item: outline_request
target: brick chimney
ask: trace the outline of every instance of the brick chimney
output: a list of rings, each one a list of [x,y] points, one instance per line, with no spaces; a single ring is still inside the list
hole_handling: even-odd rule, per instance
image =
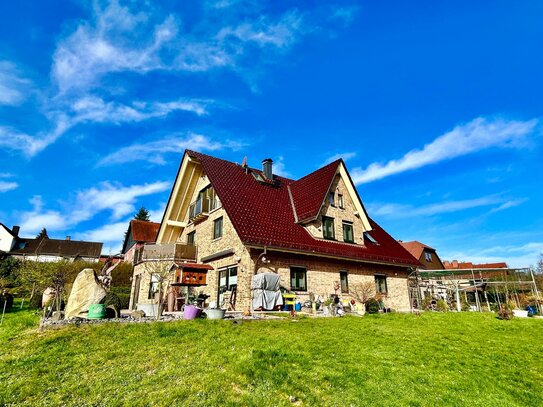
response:
[[[273,161],[271,158],[267,158],[262,161],[264,177],[268,180],[273,180]]]

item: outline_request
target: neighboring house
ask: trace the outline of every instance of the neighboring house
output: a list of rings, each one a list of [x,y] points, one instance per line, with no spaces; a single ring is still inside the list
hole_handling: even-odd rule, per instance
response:
[[[431,270],[437,270],[445,268],[435,249],[420,242],[416,241],[405,242],[399,241],[402,246],[416,259],[421,263],[424,269]]]
[[[453,262],[445,261],[443,263],[445,269],[495,269],[508,268],[507,264],[504,262],[491,263],[475,264],[471,262],[459,262],[456,260],[451,261]]]
[[[251,284],[253,275],[264,272],[272,272],[280,275],[282,287],[295,293],[300,301],[308,300],[311,293],[325,299],[335,294],[349,299],[349,287],[358,283],[371,282],[376,292],[383,295],[385,306],[402,311],[410,310],[407,279],[410,272],[421,265],[394,239],[369,217],[342,160],[337,160],[296,181],[273,174],[272,159],[264,160],[262,171],[188,150],[184,154],[158,233],[155,245],[144,245],[138,252],[133,281],[131,307],[152,304],[155,299],[156,282],[145,269],[155,261],[166,261],[159,253],[171,252],[169,258],[176,273],[176,281],[185,284],[195,281],[196,290],[210,296],[210,300],[224,304],[224,298],[236,296],[235,309],[243,310],[251,306]]]
[[[14,226],[13,229],[9,229],[8,227],[1,223],[0,224],[0,253],[7,253],[11,251],[17,243],[19,230],[19,226]]]
[[[77,261],[98,262],[103,244],[98,242],[76,241],[67,237],[66,240],[43,238],[36,239],[18,238],[14,248],[7,254],[20,259],[44,262],[50,262],[62,260]]]
[[[135,251],[146,243],[155,243],[160,224],[158,223],[133,219],[130,222],[123,244],[121,253],[124,255],[124,261],[126,262],[133,263]]]

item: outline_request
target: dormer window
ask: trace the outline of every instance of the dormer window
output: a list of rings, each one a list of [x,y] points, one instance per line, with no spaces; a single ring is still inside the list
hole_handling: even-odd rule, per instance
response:
[[[329,192],[329,203],[331,206],[335,206],[335,193],[333,192]]]
[[[379,245],[379,244],[376,239],[372,236],[371,236],[370,232],[364,232],[363,235],[365,240],[367,240],[371,243],[375,245]]]
[[[326,239],[335,240],[334,223],[334,219],[329,217],[323,217],[322,223],[323,227],[323,237]]]
[[[429,252],[424,252],[425,256],[425,260],[429,262],[433,261],[432,260],[432,254]]]

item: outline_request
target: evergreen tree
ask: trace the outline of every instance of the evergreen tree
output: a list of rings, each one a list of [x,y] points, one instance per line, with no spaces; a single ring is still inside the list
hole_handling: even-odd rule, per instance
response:
[[[46,228],[44,227],[41,231],[36,237],[36,239],[44,238],[48,239],[49,238],[48,235]]]
[[[150,221],[150,216],[149,211],[142,206],[134,217],[134,219],[139,220],[146,221]]]

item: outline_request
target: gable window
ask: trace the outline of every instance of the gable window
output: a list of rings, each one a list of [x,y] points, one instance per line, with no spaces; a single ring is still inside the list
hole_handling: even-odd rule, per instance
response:
[[[329,197],[328,195],[329,200],[329,204],[332,206],[335,206],[335,193],[333,192],[329,192]]]
[[[425,255],[425,259],[426,261],[431,262],[432,260],[432,254],[430,252],[426,252],[424,253]]]
[[[363,235],[365,240],[367,240],[373,244],[378,245],[380,245],[379,244],[375,238],[368,232],[364,232]]]
[[[354,243],[354,241],[353,224],[349,222],[344,221],[343,224],[343,238],[344,242],[353,243]]]
[[[339,208],[343,209],[344,207],[343,195],[342,194],[338,194],[338,204]]]
[[[340,279],[341,289],[341,293],[347,293],[349,292],[348,283],[348,272],[346,271],[340,271]]]
[[[217,239],[221,237],[222,237],[223,231],[223,218],[221,217],[214,221],[213,230],[213,239]]]
[[[306,275],[307,273],[306,268],[302,267],[291,266],[290,269],[291,286],[291,290],[296,291],[307,291],[307,284]]]
[[[323,237],[326,239],[335,239],[334,224],[334,219],[329,217],[323,217],[323,222],[322,220],[323,228]]]
[[[187,245],[195,245],[195,235],[196,231],[193,231],[187,234]]]
[[[385,275],[375,275],[375,281],[376,291],[377,293],[386,295],[388,293],[386,277]]]

